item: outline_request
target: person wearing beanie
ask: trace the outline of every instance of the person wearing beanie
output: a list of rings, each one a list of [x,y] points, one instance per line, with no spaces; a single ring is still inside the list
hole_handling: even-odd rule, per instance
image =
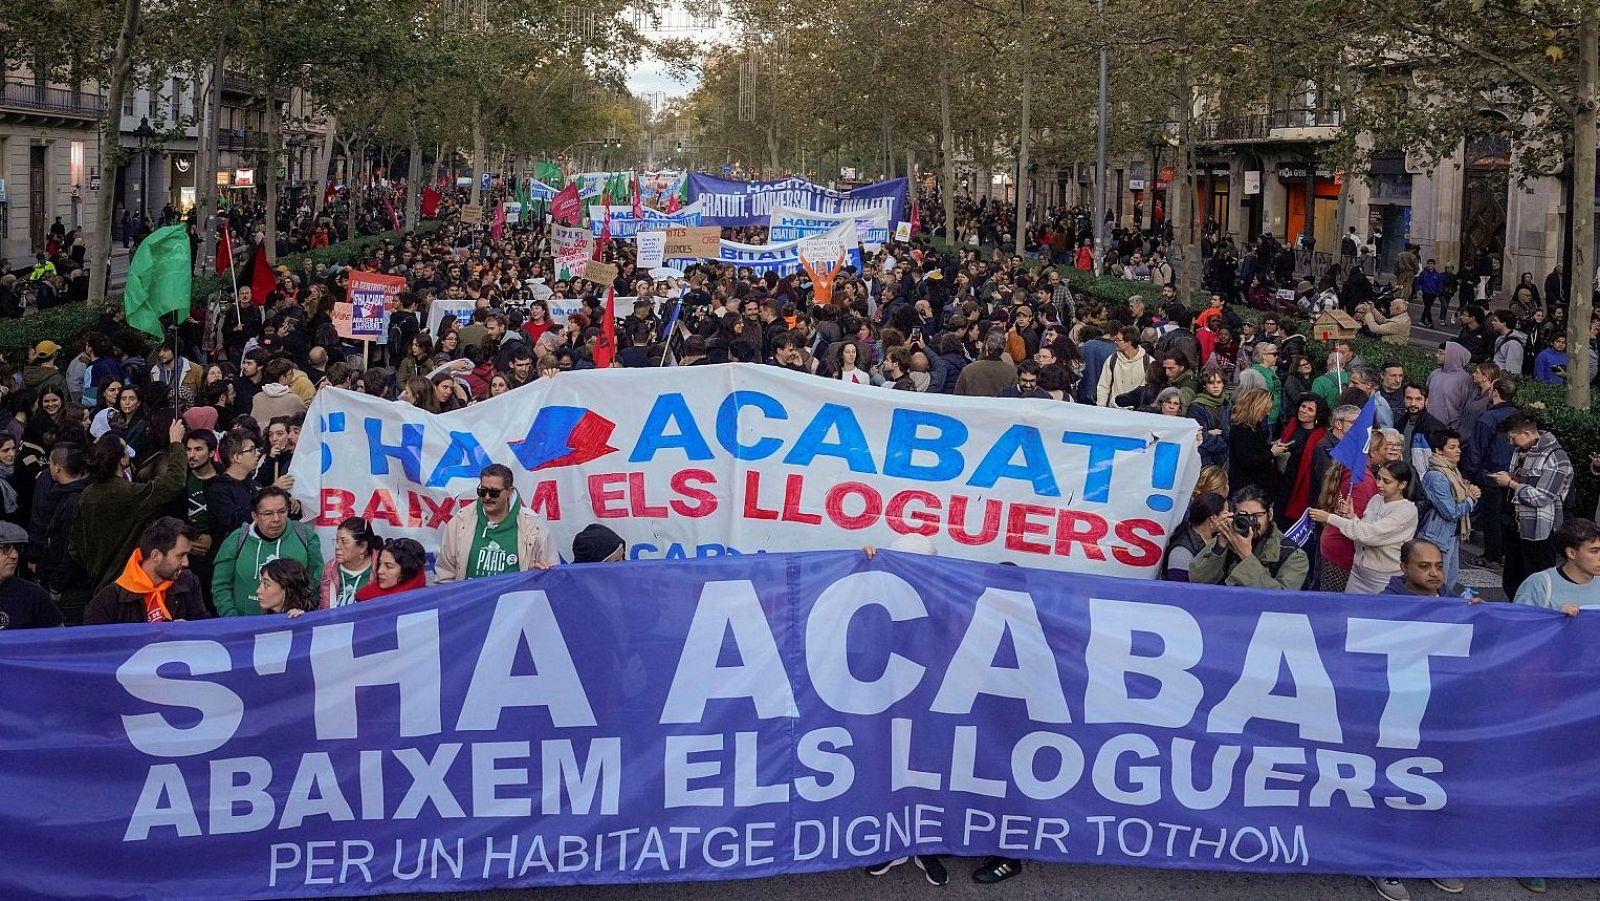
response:
[[[574,538],[572,549],[574,563],[609,562],[619,562],[625,559],[626,551],[626,542],[612,530],[600,524],[589,524]]]

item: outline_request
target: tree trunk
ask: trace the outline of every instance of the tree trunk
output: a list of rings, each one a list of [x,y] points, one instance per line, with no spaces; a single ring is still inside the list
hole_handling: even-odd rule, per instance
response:
[[[470,191],[470,203],[475,206],[480,204],[480,189],[482,176],[486,169],[486,149],[482,126],[481,103],[474,98],[472,110],[473,173]]]
[[[226,39],[219,41],[212,63],[211,80],[206,113],[206,128],[211,136],[206,145],[206,155],[196,166],[203,169],[201,201],[203,205],[197,217],[204,229],[201,242],[202,254],[208,267],[214,263],[219,232],[219,189],[216,176],[220,161],[220,128],[222,83],[224,79],[226,58]]]
[[[194,210],[199,244],[193,264],[193,275],[204,276],[213,264],[214,256],[209,238],[214,232],[214,223],[211,218],[215,205],[215,183],[214,172],[208,172],[206,163],[210,155],[210,148],[218,139],[212,127],[210,108],[215,74],[208,65],[203,71],[197,68],[194,74],[196,89],[196,130],[197,134],[194,172],[195,204]]]
[[[334,160],[334,151],[337,135],[337,120],[334,114],[328,113],[324,125],[323,151],[320,160],[320,166],[316,183],[313,189],[313,198],[311,207],[313,223],[322,212],[327,185],[331,184]]]
[[[111,225],[115,202],[114,174],[120,151],[120,113],[132,63],[132,56],[139,26],[140,0],[124,0],[123,22],[112,61],[107,97],[107,115],[101,123],[102,134],[99,161],[103,184],[95,202],[93,237],[89,250],[90,288],[88,299],[91,304],[104,302],[107,293],[108,265],[112,241]]]
[[[945,228],[945,239],[952,244],[959,244],[955,220],[955,171],[948,66],[949,55],[944,54],[939,69],[939,86],[941,129],[941,191]]]
[[[405,228],[408,233],[415,231],[419,221],[422,162],[421,145],[414,124],[411,129],[411,140],[409,148],[407,178],[407,192],[405,200],[405,214],[404,218]]]
[[[1597,93],[1600,89],[1600,9],[1586,2],[1582,7],[1579,41],[1579,88],[1575,121],[1572,206],[1572,270],[1569,274],[1568,355],[1567,402],[1573,409],[1590,409],[1589,356],[1591,352],[1589,338],[1594,270],[1593,252],[1595,223],[1592,200],[1595,196],[1597,128],[1600,124],[1600,116],[1597,112]]]
[[[780,146],[777,124],[773,122],[766,127],[766,140],[770,165],[770,170],[767,177],[771,179],[776,179],[780,170],[779,152]]]
[[[282,137],[279,125],[280,112],[276,99],[272,94],[273,79],[263,78],[267,83],[265,102],[266,152],[264,161],[265,179],[265,234],[264,251],[269,261],[274,261],[277,244],[277,213],[278,183],[276,174],[277,162],[282,151]]]
[[[355,186],[352,181],[348,191],[347,218],[347,239],[353,239],[358,236],[357,225],[358,198]],[[362,151],[361,156],[364,170],[366,155],[366,146],[364,142],[360,145]],[[347,147],[347,159],[353,170],[353,157],[350,156]]]
[[[1014,246],[1014,255],[1024,253],[1027,227],[1027,187],[1030,181],[1028,169],[1029,164],[1031,113],[1031,41],[1026,36],[1020,41],[1022,74],[1021,113],[1019,139],[1018,170],[1016,184],[1016,214]],[[1026,25],[1026,4],[1024,0],[1020,25]],[[1026,28],[1019,28],[1019,34],[1025,33]]]
[[[1178,144],[1176,154],[1178,191],[1168,190],[1167,222],[1178,222],[1175,234],[1173,261],[1180,299],[1189,300],[1199,289],[1199,256],[1196,245],[1193,217],[1189,208],[1195,196],[1195,183],[1192,136],[1193,102],[1187,67],[1180,67],[1179,84]]]

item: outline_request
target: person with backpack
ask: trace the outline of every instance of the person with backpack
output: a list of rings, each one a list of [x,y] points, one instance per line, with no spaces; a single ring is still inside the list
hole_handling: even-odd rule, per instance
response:
[[[1492,360],[1505,372],[1526,375],[1532,374],[1533,355],[1529,353],[1529,341],[1527,335],[1516,328],[1516,317],[1508,311],[1496,311],[1489,316],[1489,326],[1496,336],[1494,343]]]
[[[1226,524],[1192,560],[1188,572],[1190,581],[1196,583],[1297,591],[1304,585],[1310,565],[1305,552],[1288,541],[1273,522],[1269,494],[1254,485],[1248,485],[1237,490],[1232,497],[1232,513]]]
[[[260,569],[273,560],[290,559],[300,562],[310,572],[320,572],[322,567],[320,544],[313,530],[307,525],[289,520],[290,497],[285,490],[267,486],[254,494],[251,506],[251,521],[240,527],[224,539],[217,553],[212,579],[213,599],[219,616],[261,615],[258,593]]]

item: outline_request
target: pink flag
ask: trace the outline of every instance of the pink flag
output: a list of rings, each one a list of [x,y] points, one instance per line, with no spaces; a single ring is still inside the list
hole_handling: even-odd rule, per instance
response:
[[[507,217],[504,201],[497,205],[495,215],[491,225],[490,234],[492,239],[499,239],[503,232]]]

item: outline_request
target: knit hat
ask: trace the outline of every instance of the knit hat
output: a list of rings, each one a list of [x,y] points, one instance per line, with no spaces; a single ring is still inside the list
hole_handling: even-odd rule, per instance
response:
[[[187,427],[192,430],[198,430],[215,431],[218,419],[217,409],[211,406],[197,406],[189,409],[183,413],[182,420]]]
[[[573,560],[577,563],[601,562],[626,544],[614,531],[600,524],[591,524],[583,529],[573,540]]]

